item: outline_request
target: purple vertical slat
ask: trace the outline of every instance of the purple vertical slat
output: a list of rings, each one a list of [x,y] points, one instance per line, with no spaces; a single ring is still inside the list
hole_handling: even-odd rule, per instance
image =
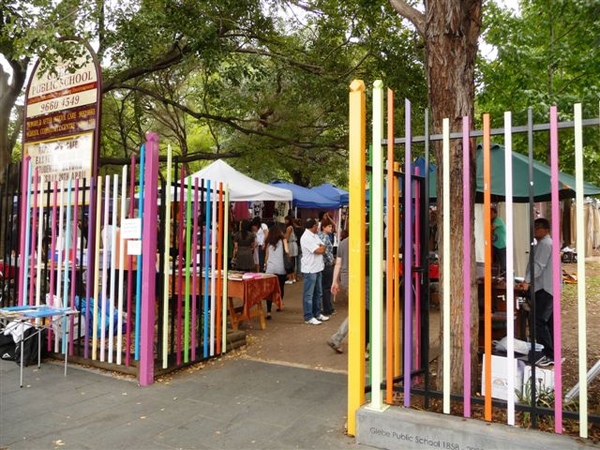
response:
[[[27,201],[21,201],[19,249],[19,255],[24,262],[18,267],[19,281],[18,291],[18,304],[22,306],[25,302],[25,280],[26,274],[23,268],[25,263],[26,243],[26,227],[28,226],[27,222],[23,219],[27,217]],[[22,161],[21,184],[21,191],[23,195],[27,195],[27,188],[30,160],[29,156]]]
[[[412,243],[413,239],[412,226],[412,202],[411,161],[411,103],[406,98],[405,103],[405,121],[406,133],[404,193],[404,217],[405,229],[403,258],[404,274],[404,301],[405,305],[404,330],[404,347],[405,351],[404,360],[404,407],[410,407],[410,391],[412,383],[411,373],[412,371],[412,323],[413,319],[412,314],[412,304],[413,300],[412,293]]]
[[[420,362],[421,354],[420,350],[421,340],[421,303],[417,300],[421,298],[421,280],[422,272],[416,270],[413,276],[415,285],[415,290],[414,290],[416,302],[415,303],[415,322],[416,326],[415,333],[415,348],[414,363],[415,369],[421,369]],[[420,239],[415,238],[420,236],[421,220],[420,212],[421,206],[420,189],[414,189],[414,200],[415,204],[414,209],[415,213],[414,218],[414,233],[415,239],[414,244],[415,262],[421,254],[421,246]],[[415,175],[420,176],[420,170],[417,166],[415,169]],[[411,183],[411,186],[416,185],[416,183]]]
[[[134,279],[134,255],[127,255],[129,268],[127,282],[127,298],[126,300],[128,316],[126,326],[126,353],[125,362],[126,366],[130,366],[131,362],[131,348],[132,332],[131,325],[132,310],[134,286],[133,287]],[[129,181],[129,218],[134,218],[135,188],[136,184],[135,183],[136,178],[135,174],[136,168],[136,163],[135,156],[132,154]],[[137,265],[135,271],[137,273]],[[137,276],[136,274],[135,280],[137,280]]]
[[[199,225],[198,221],[199,207],[199,178],[194,178],[194,191],[193,228],[192,275],[193,284],[192,285],[192,330],[191,334],[192,356],[192,361],[195,361],[197,356],[197,335],[196,331],[197,317],[197,304],[199,292],[198,287],[198,241]]]
[[[74,246],[73,250],[74,258],[71,268],[71,281],[70,304],[71,309],[75,310],[75,293],[77,285],[77,263],[76,259],[78,254],[77,250],[78,234],[79,206],[78,199],[79,201],[79,180],[78,177],[75,181],[75,192],[74,213],[73,218],[72,239]],[[71,315],[69,318],[69,354],[73,356],[74,348],[74,334],[75,316]]]
[[[157,233],[156,226],[158,214],[157,204],[159,161],[158,135],[150,132],[147,137],[145,169],[144,179],[145,183],[144,202],[143,211],[147,218],[143,224],[143,240],[142,247],[143,263],[142,270],[142,299],[140,337],[139,382],[142,387],[152,384],[154,379],[154,335],[156,292],[156,253]]]
[[[31,278],[35,279],[37,257],[34,257],[37,247],[37,240],[39,239],[37,231],[38,205],[39,174],[38,169],[35,170],[35,174],[33,180],[33,188],[34,192],[33,199],[33,204],[30,209],[32,212],[31,230],[32,228],[30,250],[31,248],[31,257],[29,260]],[[34,299],[36,282],[31,282],[29,285],[29,296],[28,305],[34,305],[35,303]]]
[[[184,194],[185,178],[185,168],[183,164],[180,169],[179,198],[179,203],[177,209],[179,215],[177,218],[178,230],[178,253],[175,266],[177,269],[177,280],[176,284],[177,288],[177,306],[176,329],[176,362],[178,366],[182,364],[183,325],[183,308],[184,290],[183,279],[184,255],[185,251],[184,242],[184,212],[185,198]]]
[[[27,186],[25,224],[25,248],[24,252],[21,256],[21,271],[24,282],[27,283],[30,281],[30,275],[29,271],[30,263],[30,258],[32,251],[30,244],[30,235],[32,234],[31,223],[31,214],[32,212],[31,197],[30,193],[32,189],[32,173],[33,167],[29,163],[27,175]],[[25,304],[29,304],[27,299],[25,299]]]
[[[554,333],[555,389],[555,432],[561,435],[563,430],[562,421],[562,363],[561,359],[562,355],[561,342],[561,285],[562,279],[560,250],[561,246],[560,237],[560,208],[558,170],[558,130],[557,107],[553,105],[550,110],[550,146],[551,180],[552,224],[552,238],[553,242],[552,249],[553,273],[553,311]]]
[[[210,318],[209,311],[210,309],[209,295],[210,253],[210,230],[212,206],[211,187],[211,181],[208,179],[206,195],[207,197],[205,213],[205,230],[203,243],[205,247],[204,250],[203,271],[204,287],[204,296],[203,315],[204,319],[203,326],[203,355],[206,359],[209,355],[209,340]],[[215,312],[211,311],[210,312],[212,314]]]
[[[92,295],[93,273],[95,269],[95,261],[92,255],[94,252],[94,227],[96,211],[96,193],[96,178],[90,178],[90,188],[88,214],[88,218],[87,222],[88,226],[87,247],[87,259],[86,263],[87,267],[86,274],[86,287],[85,310],[85,322],[88,327],[84,340],[84,356],[86,359],[90,357],[90,349],[89,344],[91,332],[89,329],[92,317],[90,313],[90,299]]]
[[[471,177],[470,174],[470,138],[469,140],[470,128],[469,117],[464,116],[462,125],[463,139],[463,241],[463,256],[464,260],[463,267],[463,366],[463,387],[464,417],[471,417],[471,348],[470,330],[471,316],[471,302],[470,297],[471,287],[471,259],[470,232],[471,220],[470,197],[471,197],[470,184]]]
[[[58,185],[56,180],[53,184],[52,201],[52,216],[51,243],[50,256],[50,280],[49,293],[50,297],[54,295],[55,277],[56,279],[54,255],[56,250],[56,245],[57,235],[56,231],[57,223],[57,197]],[[52,346],[52,330],[51,327],[48,331],[47,340],[47,350],[51,352]]]

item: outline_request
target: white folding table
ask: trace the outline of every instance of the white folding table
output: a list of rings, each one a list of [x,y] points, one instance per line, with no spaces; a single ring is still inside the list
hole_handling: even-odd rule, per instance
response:
[[[68,308],[59,308],[46,305],[30,305],[26,306],[17,306],[0,308],[0,332],[3,333],[10,324],[26,324],[34,329],[34,333],[25,336],[24,332],[19,340],[14,343],[20,346],[20,387],[23,388],[24,347],[24,343],[28,340],[34,338],[37,334],[38,340],[38,369],[41,365],[41,339],[43,330],[51,329],[56,324],[62,321],[66,321],[67,317],[80,313],[76,310]],[[64,371],[65,377],[67,372],[68,351],[66,343],[67,329],[66,322],[62,327],[62,341],[64,357]]]

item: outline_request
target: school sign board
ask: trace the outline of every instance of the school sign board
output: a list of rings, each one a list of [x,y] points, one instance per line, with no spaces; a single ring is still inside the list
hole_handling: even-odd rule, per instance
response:
[[[81,41],[69,40],[75,56],[68,60],[57,56],[53,67],[49,68],[39,59],[35,66],[27,88],[23,134],[24,156],[29,156],[33,174],[37,173],[46,182],[91,178],[95,173],[97,162],[101,105],[101,73],[96,55],[88,44]]]

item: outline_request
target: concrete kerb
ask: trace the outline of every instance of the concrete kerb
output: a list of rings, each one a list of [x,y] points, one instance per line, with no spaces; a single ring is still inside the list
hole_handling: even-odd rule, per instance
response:
[[[593,449],[598,450],[600,446],[587,442],[575,437],[547,433],[536,430],[527,430],[496,423],[489,423],[474,419],[467,419],[454,416],[431,413],[410,409],[391,407],[381,412],[362,407],[357,413],[357,443],[385,449],[421,450],[426,449],[470,450],[520,450],[524,449],[539,450],[560,450],[569,449],[574,450]]]

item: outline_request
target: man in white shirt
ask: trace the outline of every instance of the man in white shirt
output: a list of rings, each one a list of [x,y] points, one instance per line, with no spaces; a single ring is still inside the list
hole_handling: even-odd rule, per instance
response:
[[[260,217],[255,217],[252,221],[253,232],[254,231],[256,235],[256,246],[258,253],[258,270],[256,271],[264,272],[265,250],[265,242],[268,235],[269,229],[267,225],[261,221]]]
[[[324,321],[330,320],[328,316],[324,316],[321,312],[322,288],[322,272],[324,267],[323,254],[327,248],[317,234],[318,226],[318,222],[314,219],[308,219],[305,223],[306,230],[302,235],[300,241],[302,252],[301,266],[303,277],[303,303],[304,319],[306,324],[315,325],[319,325]]]

